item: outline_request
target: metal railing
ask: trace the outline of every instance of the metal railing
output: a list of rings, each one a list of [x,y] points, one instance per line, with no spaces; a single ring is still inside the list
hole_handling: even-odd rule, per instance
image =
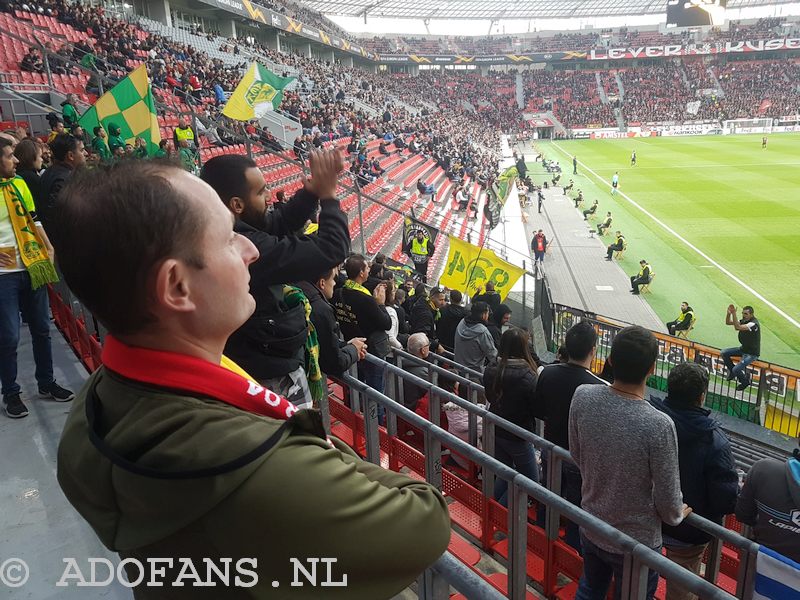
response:
[[[753,581],[758,545],[735,533],[696,515],[690,515],[686,522],[712,535],[710,557],[704,579],[693,574],[564,499],[560,496],[561,462],[573,462],[567,451],[426,380],[408,373],[401,367],[368,355],[366,360],[383,367],[385,374],[394,376],[387,381],[389,388],[396,392],[401,389],[400,380],[407,381],[428,390],[430,422],[347,373],[341,379],[350,389],[352,410],[363,413],[366,459],[380,464],[380,445],[377,408],[379,404],[386,410],[388,434],[396,435],[398,417],[422,431],[426,481],[442,490],[442,444],[483,468],[483,496],[492,497],[494,476],[509,483],[508,535],[509,545],[507,562],[510,598],[524,598],[527,590],[526,552],[528,516],[527,501],[529,496],[545,506],[547,539],[552,541],[558,538],[559,519],[563,516],[595,536],[612,544],[624,555],[623,598],[645,598],[648,569],[652,569],[667,579],[704,598],[730,600],[734,597],[712,583],[718,575],[723,541],[733,545],[740,551],[740,561],[736,598],[744,598]],[[548,487],[535,483],[492,457],[495,427],[506,430],[544,450],[547,457]],[[481,418],[483,422],[483,450],[440,428],[438,423],[441,400],[451,402]],[[460,380],[465,379],[453,373],[443,373],[430,364],[433,372]],[[545,570],[554,568],[545,557]],[[420,598],[440,598],[421,594]],[[482,387],[473,383],[476,392]]]
[[[647,382],[650,387],[665,391],[668,374],[673,367],[684,362],[695,362],[707,368],[710,375],[705,404],[710,408],[752,422],[793,437],[800,436],[800,400],[797,395],[799,387],[800,371],[763,361],[756,361],[746,368],[753,384],[741,392],[736,390],[737,380],[727,381],[728,371],[720,355],[720,349],[658,332],[653,332],[659,343],[659,356],[654,373]],[[566,331],[580,320],[587,320],[595,326],[598,334],[597,352],[592,370],[599,373],[608,357],[613,340],[617,332],[629,324],[570,307],[553,304],[554,322],[552,341],[556,349],[564,340]]]
[[[507,528],[509,543],[507,557],[510,598],[523,598],[528,584],[526,569],[528,528],[527,499],[531,497],[544,506],[546,539],[552,543],[558,541],[561,516],[619,548],[625,556],[624,598],[643,598],[648,567],[704,598],[731,600],[732,596],[714,585],[720,572],[723,544],[728,544],[738,551],[739,561],[735,576],[737,598],[745,598],[753,583],[758,545],[734,532],[694,514],[689,515],[686,522],[712,536],[704,577],[694,575],[560,497],[563,464],[574,463],[568,451],[492,413],[476,402],[484,390],[477,371],[468,369],[445,357],[430,355],[439,365],[396,350],[397,365],[368,355],[366,360],[384,369],[388,390],[399,402],[367,386],[348,373],[341,378],[350,391],[352,412],[364,415],[364,448],[367,460],[380,464],[381,441],[378,426],[378,404],[386,409],[388,435],[397,437],[399,418],[422,432],[425,479],[441,490],[443,486],[443,446],[482,469],[481,493],[486,500],[494,496],[495,476],[508,482],[510,503]],[[73,348],[90,370],[99,366],[99,351],[104,332],[92,315],[70,292],[62,281],[52,286],[51,297],[56,322]],[[492,457],[497,428],[507,431],[532,444],[541,451],[546,464],[547,480],[539,485]],[[420,579],[420,598],[445,598],[442,592],[447,582],[471,597],[497,597],[493,587],[479,577],[463,580],[456,574],[465,572],[446,556]],[[449,402],[468,413],[469,431],[466,441],[440,428],[441,402]],[[428,394],[430,421],[403,406],[403,381],[421,387]],[[430,381],[407,372],[404,365],[409,363],[423,364],[429,368]],[[463,397],[437,385],[440,380],[456,382],[465,388]],[[556,571],[545,549],[545,581],[552,581]],[[322,412],[327,430],[331,428],[330,405],[323,401]],[[472,596],[481,588],[487,595]],[[482,434],[478,433],[478,423],[482,424]]]

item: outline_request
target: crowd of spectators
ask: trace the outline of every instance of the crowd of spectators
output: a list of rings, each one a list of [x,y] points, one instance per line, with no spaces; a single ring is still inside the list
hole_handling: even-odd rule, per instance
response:
[[[770,60],[766,61],[732,61],[717,68],[718,79],[725,94],[721,102],[724,117],[730,119],[756,117],[777,117],[795,114],[800,110],[800,93],[797,88],[796,84],[800,77],[800,67],[796,62],[784,60]]]
[[[516,128],[521,114],[515,98],[516,73],[442,72],[410,76],[372,73],[260,48],[267,55],[300,71],[298,87],[286,93],[281,109],[299,120],[303,131],[297,156],[308,162],[312,177],[294,197],[268,210],[262,173],[251,159],[236,155],[212,158],[200,173],[206,187],[173,168],[145,160],[126,168],[83,169],[85,132],[63,133],[64,123],[53,122],[53,156],[19,132],[20,155],[34,148],[26,173],[56,167],[66,186],[66,201],[55,201],[31,180],[35,202],[45,210],[68,285],[111,332],[107,342],[136,361],[148,348],[185,356],[197,368],[218,369],[223,350],[245,368],[287,411],[281,418],[260,419],[229,407],[204,386],[185,398],[165,385],[164,395],[181,401],[158,403],[176,430],[163,432],[155,415],[111,411],[113,421],[125,413],[137,427],[127,427],[138,447],[180,445],[197,423],[179,421],[203,413],[222,433],[245,429],[234,444],[244,456],[247,437],[262,445],[296,409],[273,391],[302,407],[315,406],[326,392],[326,375],[338,375],[355,364],[362,382],[383,393],[383,368],[365,360],[367,352],[380,359],[403,347],[422,362],[447,346],[459,362],[482,372],[490,411],[531,432],[542,418],[547,438],[569,449],[577,465],[567,465],[564,496],[654,550],[666,544],[669,557],[698,573],[708,539],[682,523],[690,508],[718,523],[736,507],[737,477],[728,441],[702,407],[709,376],[699,364],[672,368],[664,402],[645,402],[646,381],[659,355],[654,334],[634,326],[618,332],[611,347],[610,386],[589,372],[598,343],[594,328],[586,322],[569,330],[562,364],[546,365],[531,353],[528,333],[510,324],[511,311],[489,284],[474,297],[468,312],[457,291],[430,290],[386,267],[384,257],[351,256],[347,217],[335,199],[342,159],[338,153],[313,151],[332,139],[351,136],[357,157],[367,137],[434,159],[452,178],[488,182],[498,172],[500,131]],[[298,483],[286,474],[296,470],[326,500],[321,510],[314,495],[298,504],[276,504],[266,521],[289,541],[304,527],[309,539],[340,544],[355,530],[360,542],[342,563],[370,567],[353,573],[352,586],[389,594],[404,588],[445,549],[449,536],[447,504],[434,487],[362,463],[340,442],[330,441],[317,423],[304,422],[301,413],[267,459],[254,462],[248,485],[231,484],[231,495],[244,506],[262,506],[273,496],[274,462],[285,459],[282,485],[289,489]],[[46,10],[94,38],[74,45],[99,73],[120,75],[139,59],[147,63],[155,86],[181,91],[186,102],[197,106],[207,137],[212,137],[221,102],[213,85],[230,92],[244,67],[229,67],[192,48],[142,31],[94,10],[53,0]],[[687,104],[716,82],[703,64],[668,63],[622,71],[627,119],[643,121],[687,118]],[[741,112],[797,110],[798,94],[775,82],[798,82],[798,65],[782,60],[720,66],[718,76],[725,95],[704,105],[731,117]],[[565,125],[615,125],[614,104],[601,102],[595,72],[539,70],[523,75],[529,110],[552,109]],[[111,486],[109,459],[80,434],[87,411],[74,409],[62,446],[58,473],[67,497],[101,531],[105,527],[88,506],[104,505],[105,515],[121,516],[125,508],[97,491]],[[177,547],[201,550],[247,538],[248,514],[214,514],[216,505],[196,517],[226,526],[169,533],[133,549],[143,555],[174,552]],[[605,598],[613,572],[621,587],[622,557],[600,537],[574,532],[568,541],[583,553],[585,569],[579,593]],[[500,431],[495,444],[495,458],[539,481],[539,459],[531,443]],[[189,285],[171,285],[154,265],[168,261],[191,264],[179,244],[198,249],[209,267],[186,269]],[[392,578],[374,576],[385,555],[367,556],[375,548],[385,548],[387,539],[406,550]],[[109,403],[132,390],[135,372],[98,389],[96,401]],[[451,405],[440,423],[465,440],[464,410]],[[426,391],[418,387],[403,394],[407,408],[428,417]],[[213,290],[179,311],[169,294],[179,290]],[[200,139],[183,120],[174,139],[182,151]],[[119,132],[109,129],[111,154],[137,156],[137,147],[119,146]],[[186,340],[217,349],[205,363],[192,356]],[[339,516],[366,498],[378,509],[359,512],[345,524]],[[153,503],[141,486],[128,485],[133,505]],[[219,464],[219,455],[191,456],[197,470]],[[267,144],[266,135],[251,123],[237,125],[242,133]],[[316,236],[296,235],[320,211]],[[99,238],[84,246],[79,225],[98,232]],[[133,247],[119,250],[120,234],[132,230]],[[138,284],[146,279],[158,292],[148,300]],[[9,142],[2,141],[4,179],[12,178],[7,171]],[[608,96],[615,86],[607,72],[599,80]],[[409,110],[423,97],[437,109]],[[75,111],[69,97],[62,116],[71,122]],[[495,498],[506,505],[505,487],[498,481]],[[138,351],[115,338],[145,341]],[[353,98],[373,106],[378,112],[355,108]],[[413,486],[417,491],[404,503],[399,492]],[[167,240],[175,247],[159,246],[155,258],[145,251]],[[172,238],[158,228],[166,224],[179,228]],[[652,596],[659,578],[651,572],[647,584]],[[412,372],[427,378],[432,371],[424,364]],[[140,273],[140,279],[112,276],[113,272]],[[332,473],[339,473],[346,489],[335,488]],[[296,467],[318,460],[312,474]],[[410,551],[422,538],[426,552]],[[36,52],[25,63],[36,70]],[[79,394],[75,404],[84,407],[86,394]]]
[[[595,71],[560,71],[533,70],[524,72],[524,80],[527,110],[534,112],[550,109],[566,128],[574,127],[599,126],[607,127],[617,125],[614,110],[616,103],[611,102],[603,103],[599,95]]]
[[[361,40],[362,45],[373,52],[387,54],[407,53],[412,54],[453,54],[480,55],[568,51],[588,51],[594,48],[620,47],[660,46],[673,44],[706,43],[763,39],[790,33],[784,26],[784,18],[764,18],[753,24],[730,23],[727,31],[715,26],[706,36],[690,31],[664,33],[656,30],[638,30],[622,27],[617,30],[611,29],[588,33],[569,32],[552,34],[511,36],[503,35],[477,36],[435,36],[415,37],[411,36],[377,37]]]

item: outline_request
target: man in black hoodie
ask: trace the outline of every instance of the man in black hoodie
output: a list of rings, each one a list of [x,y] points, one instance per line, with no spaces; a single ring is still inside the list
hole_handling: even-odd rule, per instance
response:
[[[699,364],[689,362],[676,365],[668,375],[668,396],[664,401],[652,400],[653,404],[672,419],[677,433],[681,487],[684,502],[692,507],[693,512],[722,525],[724,516],[734,512],[738,490],[738,477],[729,441],[718,423],[710,417],[710,412],[702,407],[709,380],[708,372]],[[677,526],[662,525],[663,541],[669,559],[698,575],[707,544],[712,537],[684,522]],[[667,580],[667,597],[671,600],[696,600],[697,596]]]
[[[336,266],[347,256],[350,243],[347,217],[340,207],[335,195],[342,160],[337,150],[323,152],[312,152],[310,161],[311,179],[287,202],[267,211],[269,191],[265,184],[263,174],[252,159],[241,155],[225,155],[213,158],[204,165],[200,177],[214,189],[235,217],[234,233],[247,237],[258,249],[261,256],[250,267],[250,290],[256,301],[255,313],[229,339],[224,350],[226,354],[259,382],[302,408],[310,404],[311,400],[304,368],[308,326],[303,303],[288,307],[284,301],[284,284],[304,278],[308,273]],[[318,231],[313,236],[294,235],[320,207]]]
[[[462,295],[460,291],[456,290],[450,290],[450,302],[440,309],[440,317],[436,324],[436,329],[440,344],[448,351],[453,352],[454,349],[456,328],[461,320],[468,314],[466,308],[461,305],[462,299]]]
[[[500,341],[503,331],[503,327],[508,324],[512,311],[506,304],[499,304],[490,317],[487,326],[494,342],[495,346],[499,349]]]
[[[433,288],[426,299],[420,298],[413,306],[410,315],[410,333],[425,333],[429,340],[431,349],[435,352],[439,350],[439,341],[436,336],[436,324],[440,317],[440,309],[445,305],[445,295],[443,290],[439,288]]]
[[[475,294],[472,299],[472,303],[481,302],[481,301],[487,303],[491,312],[496,311],[501,302],[500,295],[495,290],[493,282],[490,281],[486,283],[485,292],[482,292],[484,286],[478,286]]]
[[[369,263],[362,255],[354,254],[345,261],[345,268],[347,279],[342,288],[336,291],[334,298],[336,314],[345,338],[365,338],[369,353],[383,359],[389,354],[390,348],[387,330],[391,328],[391,319],[385,307],[386,284],[378,284],[371,294],[364,286],[369,274]],[[382,368],[366,361],[361,361],[358,365],[358,379],[380,392],[384,392],[384,374]],[[379,419],[382,421],[383,407],[379,407]]]
[[[297,284],[309,300],[312,309],[310,318],[316,332],[319,346],[319,367],[324,374],[336,376],[340,375],[358,361],[364,359],[366,352],[365,338],[354,338],[347,342],[342,339],[339,324],[336,320],[335,312],[330,302],[334,294],[334,286],[337,269],[331,268],[301,281]]]

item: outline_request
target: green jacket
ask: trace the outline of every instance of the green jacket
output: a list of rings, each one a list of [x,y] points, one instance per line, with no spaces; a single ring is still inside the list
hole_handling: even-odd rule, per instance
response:
[[[98,136],[96,136],[92,139],[91,146],[94,153],[99,155],[101,160],[105,162],[112,160],[112,155],[107,144],[104,139]]]
[[[180,147],[179,150],[179,157],[182,165],[185,170],[193,174],[197,169],[197,156],[195,152],[189,148]]]
[[[69,129],[78,122],[78,114],[75,108],[72,104],[66,103],[62,105],[62,116],[65,128]]]
[[[136,600],[303,599],[381,600],[399,593],[446,550],[450,536],[449,513],[443,497],[432,486],[361,460],[342,441],[334,440],[335,450],[326,443],[318,411],[303,410],[284,422],[246,412],[215,400],[180,395],[123,380],[103,367],[92,375],[76,398],[62,434],[58,454],[58,480],[65,495],[109,549],[147,565],[147,557],[190,557],[198,572],[205,573],[203,559],[234,558],[257,558],[258,585],[248,588],[229,587],[222,595],[219,587],[170,587],[182,565],[167,570],[165,588],[138,587]],[[293,558],[336,558],[331,579],[339,582],[346,573],[348,587],[293,587]],[[96,408],[95,426],[90,427],[87,406]],[[96,446],[88,437],[91,429],[101,437]],[[319,564],[320,581],[326,577],[325,565]]]

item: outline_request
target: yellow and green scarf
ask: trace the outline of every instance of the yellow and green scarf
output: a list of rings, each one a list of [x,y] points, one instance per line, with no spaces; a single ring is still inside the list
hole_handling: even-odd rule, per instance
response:
[[[370,296],[372,295],[364,286],[353,280],[347,279],[344,284],[343,288],[352,289],[358,291]]]
[[[305,345],[305,370],[310,392],[314,405],[318,406],[327,393],[327,386],[323,378],[319,363],[319,356],[320,348],[315,328],[310,318],[311,312],[311,304],[301,289],[286,285],[284,289],[284,301],[288,307],[292,308],[302,303],[304,307],[308,330],[308,334]]]
[[[37,289],[44,285],[59,281],[55,268],[48,255],[47,250],[25,205],[21,191],[17,186],[25,181],[19,178],[0,180],[0,187],[23,263],[30,277],[32,288]]]

